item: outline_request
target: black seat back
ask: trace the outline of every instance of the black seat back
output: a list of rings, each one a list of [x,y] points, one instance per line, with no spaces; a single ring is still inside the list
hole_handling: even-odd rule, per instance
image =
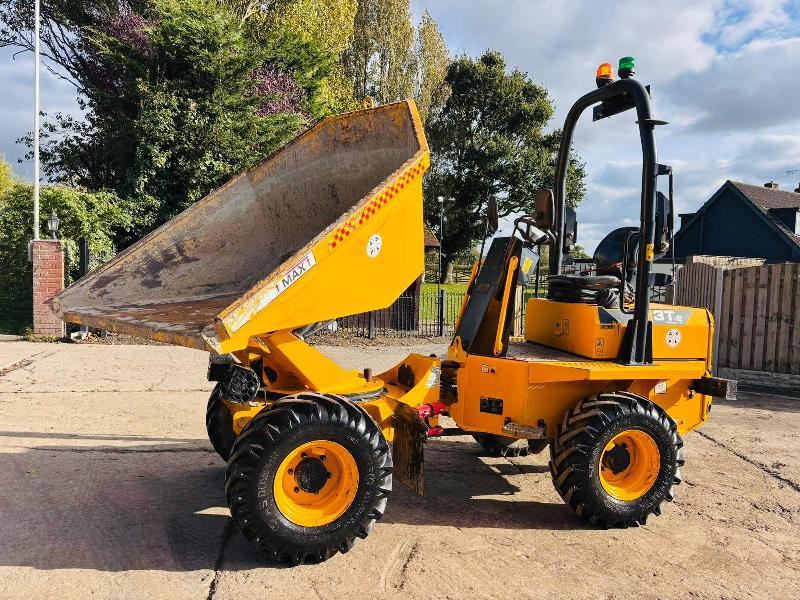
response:
[[[622,267],[626,239],[630,234],[635,232],[628,244],[628,256],[627,260],[629,271],[624,278],[628,281],[630,272],[636,268],[636,260],[639,242],[638,227],[621,227],[611,232],[600,242],[595,251],[593,259],[598,275],[611,275],[623,278]]]

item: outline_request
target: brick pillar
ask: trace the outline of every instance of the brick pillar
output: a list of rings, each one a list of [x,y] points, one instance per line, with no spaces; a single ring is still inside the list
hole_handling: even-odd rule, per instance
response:
[[[33,327],[35,335],[44,335],[62,337],[64,333],[64,324],[61,320],[52,310],[49,304],[50,300],[64,289],[64,254],[60,240],[37,240],[32,242],[33,294]]]

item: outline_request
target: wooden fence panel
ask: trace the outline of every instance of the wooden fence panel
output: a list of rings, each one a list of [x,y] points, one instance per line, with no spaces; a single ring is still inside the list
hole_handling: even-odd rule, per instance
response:
[[[765,340],[765,354],[763,370],[774,372],[776,369],[776,358],[778,343],[779,315],[781,284],[782,265],[771,265],[767,267],[768,271],[768,277],[767,275],[769,290],[768,295],[766,337]]]
[[[791,326],[792,330],[789,359],[789,369],[787,372],[793,374],[800,374],[800,297],[800,264],[793,264],[791,269],[792,295]],[[785,310],[789,310],[788,305]]]
[[[769,271],[768,268],[763,267],[756,269],[757,282],[755,290],[756,294],[754,309],[756,320],[753,335],[753,347],[752,368],[759,371],[763,370],[765,350],[765,330],[768,317],[767,310],[767,298],[769,289],[768,282]]]
[[[731,334],[729,340],[729,350],[728,366],[737,368],[740,363],[742,330],[743,306],[742,300],[744,285],[744,276],[743,269],[737,269],[733,271],[731,303],[732,301],[732,311]]]
[[[715,281],[717,269],[712,265],[701,263],[692,263],[681,269],[681,276],[676,291],[676,300],[675,304],[679,305],[705,307],[712,310],[715,293]]]
[[[786,309],[792,305],[793,299],[792,270],[790,264],[783,264],[781,274],[781,294],[780,317],[780,329],[778,337],[777,360],[777,372],[784,373],[790,373],[789,350],[791,327],[791,312]]]
[[[703,261],[686,264],[675,289],[676,304],[709,308],[714,316],[717,330],[715,342],[716,366],[736,369],[786,374],[800,374],[800,263],[732,268],[716,267]]]
[[[722,274],[722,292],[721,307],[718,314],[714,314],[715,320],[715,324],[719,332],[717,347],[713,350],[718,353],[717,364],[719,366],[727,367],[729,363],[729,342],[731,334],[732,313],[731,306],[732,287],[731,282],[731,271],[725,269]]]
[[[750,369],[752,364],[753,332],[755,321],[754,307],[755,303],[757,269],[761,267],[741,269],[744,273],[744,285],[743,289],[744,299],[744,307],[742,321],[742,332],[740,344],[740,368],[745,369]]]

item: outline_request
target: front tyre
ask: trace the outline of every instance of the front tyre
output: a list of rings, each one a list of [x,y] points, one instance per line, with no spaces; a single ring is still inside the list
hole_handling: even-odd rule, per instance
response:
[[[233,422],[232,415],[223,401],[219,383],[217,384],[211,394],[207,407],[206,418],[206,422],[208,437],[214,449],[223,460],[227,461],[230,455],[236,436],[233,430]]]
[[[627,392],[615,392],[596,396],[581,401],[575,408],[568,410],[550,445],[550,467],[554,485],[565,503],[584,520],[603,527],[626,527],[645,523],[650,514],[660,515],[662,502],[674,499],[674,487],[681,482],[680,468],[684,463],[681,438],[675,424],[662,408],[643,397]]]
[[[365,538],[375,523],[383,514],[391,488],[392,461],[389,447],[379,427],[363,409],[344,398],[329,394],[303,393],[282,399],[256,415],[235,442],[226,473],[226,494],[233,519],[245,537],[276,560],[294,563],[321,562],[340,552],[348,552],[357,537]]]

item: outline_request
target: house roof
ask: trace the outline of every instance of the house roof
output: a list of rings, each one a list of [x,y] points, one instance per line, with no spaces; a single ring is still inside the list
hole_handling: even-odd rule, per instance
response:
[[[735,186],[753,202],[760,207],[767,208],[800,208],[800,193],[786,191],[733,181],[729,182]]]
[[[440,242],[438,240],[435,235],[426,223],[424,226],[424,244],[425,248],[436,248],[440,246]]]
[[[770,209],[777,209],[794,208],[800,210],[800,193],[786,191],[738,182],[729,180],[728,182],[744,195],[749,200],[777,226],[784,233],[794,241],[800,245],[800,237],[786,227],[783,222],[774,215],[769,212]]]
[[[789,245],[800,247],[800,237],[792,232],[774,215],[770,213],[768,209],[779,208],[800,208],[800,193],[782,191],[776,189],[727,180],[703,205],[686,223],[682,223],[681,229],[676,233],[676,238],[693,223],[721,196],[724,190],[731,189],[744,200],[747,205],[770,226],[782,236]]]

